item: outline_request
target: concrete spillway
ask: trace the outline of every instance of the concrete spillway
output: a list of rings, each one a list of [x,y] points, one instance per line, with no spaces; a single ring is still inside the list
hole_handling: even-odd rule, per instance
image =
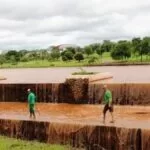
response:
[[[114,124],[109,123],[110,119],[109,113],[107,116],[107,120],[105,126],[102,122],[102,105],[81,105],[61,104],[57,104],[37,103],[37,110],[36,114],[37,116],[36,120],[29,119],[29,116],[26,103],[0,103],[0,134],[7,135],[7,136],[25,139],[32,140],[36,140],[49,143],[69,144],[74,147],[78,147],[93,150],[97,150],[101,149],[108,150],[150,150],[150,106],[115,106],[114,109],[115,120],[116,120]]]
[[[30,88],[36,93],[38,102],[57,103],[72,103],[72,104],[76,103],[93,104],[98,103],[99,100],[102,101],[101,97],[103,93],[102,86],[101,84],[87,84],[85,79],[85,81],[80,82],[82,81],[76,83],[83,83],[81,84],[77,84],[73,82],[75,81],[70,81],[69,83],[51,84],[52,83],[46,84],[0,84],[0,101],[7,102],[25,102],[27,97],[27,89]],[[145,84],[137,84],[131,84],[133,83],[128,84],[110,83],[112,84],[108,84],[108,85],[111,90],[113,94],[113,100],[114,104],[127,105],[150,105],[150,85],[149,83]]]

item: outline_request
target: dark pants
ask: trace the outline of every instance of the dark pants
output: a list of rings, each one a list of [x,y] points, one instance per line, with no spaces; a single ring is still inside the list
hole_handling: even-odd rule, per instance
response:
[[[30,104],[29,107],[30,113],[34,113],[34,104]]]
[[[34,108],[35,104],[29,104],[30,117],[32,117],[33,114],[34,117],[35,119],[35,112]]]
[[[105,115],[108,110],[111,112],[113,112],[113,105],[110,106],[110,108],[108,104],[107,103],[104,107],[103,112]]]

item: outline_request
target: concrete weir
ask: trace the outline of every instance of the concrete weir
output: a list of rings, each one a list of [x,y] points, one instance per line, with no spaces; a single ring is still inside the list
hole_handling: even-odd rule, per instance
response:
[[[150,146],[150,130],[142,129],[128,128],[124,128],[105,126],[91,125],[71,124],[47,122],[34,121],[8,120],[0,119],[0,134],[5,135],[12,137],[24,139],[29,140],[37,140],[41,142],[52,143],[65,144],[69,144],[73,147],[79,148],[83,148],[89,150],[144,150],[149,150]]]
[[[102,84],[90,84],[88,79],[73,79],[71,78],[64,83],[48,84],[0,84],[0,134],[12,137],[30,140],[37,140],[41,142],[64,144],[68,144],[75,148],[80,148],[88,150],[150,150],[150,105],[150,91],[149,93],[150,84],[134,84],[130,83],[125,84],[119,83],[113,84],[115,83],[108,84],[108,86],[112,92],[113,96],[115,123],[113,124],[109,123],[110,119],[110,115],[108,113],[105,126],[102,122],[102,112],[103,106],[98,104],[102,102],[103,89],[102,91]],[[27,97],[27,89],[30,88],[37,94],[36,116],[37,116],[36,120],[30,120],[26,101]]]
[[[102,122],[102,105],[85,105],[63,104],[38,103],[37,105],[38,111],[41,113],[36,112],[36,120],[29,119],[28,112],[27,113],[26,103],[7,103],[3,102],[5,103],[0,103],[0,134],[2,135],[29,140],[36,140],[42,142],[48,143],[63,144],[68,144],[75,148],[81,148],[89,150],[150,150],[150,106],[114,106],[115,111],[114,113],[116,122],[113,124],[109,123],[110,117],[108,113],[105,126]]]

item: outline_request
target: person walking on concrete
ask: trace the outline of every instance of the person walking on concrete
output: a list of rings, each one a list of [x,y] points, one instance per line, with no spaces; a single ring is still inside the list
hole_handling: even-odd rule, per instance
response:
[[[36,118],[35,113],[35,102],[36,98],[35,94],[31,91],[31,89],[26,90],[28,91],[28,105],[30,114],[30,118],[32,118],[33,115],[34,120]]]
[[[111,123],[114,123],[113,111],[112,96],[112,92],[108,89],[107,85],[105,85],[103,86],[104,92],[104,98],[103,98],[105,106],[104,105],[103,114],[103,123],[105,123],[106,111],[107,113],[108,109],[111,115],[112,119]]]

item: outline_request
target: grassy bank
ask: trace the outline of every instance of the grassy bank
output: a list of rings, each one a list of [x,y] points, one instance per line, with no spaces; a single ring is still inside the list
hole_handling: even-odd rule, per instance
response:
[[[1,136],[0,137],[0,150],[68,150],[70,149],[69,146],[53,145],[46,144],[35,142],[29,142],[21,140],[13,139],[14,138],[9,138]]]
[[[89,62],[90,56],[85,58],[85,59],[79,62],[75,60],[73,60],[65,62],[61,60],[54,61],[42,60],[37,60],[25,62],[18,62],[17,64],[5,63],[0,66],[0,68],[35,68],[52,67],[73,67],[90,66],[103,66],[108,65],[106,66],[125,65],[141,65],[150,64],[150,60],[147,56],[143,56],[143,62],[141,62],[140,57],[131,57],[131,58],[127,60],[119,61],[112,60],[112,59],[109,52],[105,53],[104,52],[102,59],[99,56],[94,62],[90,63]]]

